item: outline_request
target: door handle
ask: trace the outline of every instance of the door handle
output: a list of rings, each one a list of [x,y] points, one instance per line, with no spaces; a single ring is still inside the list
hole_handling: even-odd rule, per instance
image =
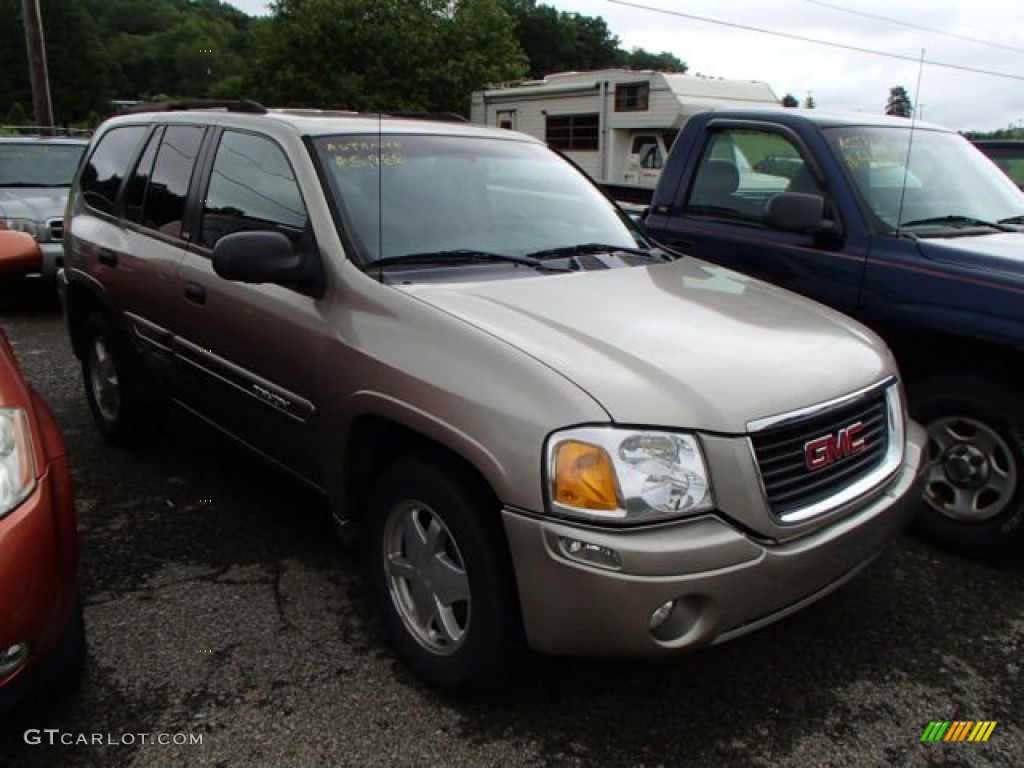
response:
[[[100,248],[98,251],[98,261],[102,264],[111,267],[117,267],[118,263],[118,257],[116,252],[107,248]]]
[[[200,285],[191,281],[187,281],[184,286],[184,295],[188,300],[200,305],[205,304],[206,298],[206,293],[204,288]]]

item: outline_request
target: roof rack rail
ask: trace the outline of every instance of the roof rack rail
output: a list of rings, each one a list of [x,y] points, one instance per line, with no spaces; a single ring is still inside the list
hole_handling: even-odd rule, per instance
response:
[[[454,112],[433,112],[401,111],[382,111],[380,114],[387,117],[391,117],[411,119],[432,120],[444,122],[469,122],[467,118]],[[366,113],[369,114],[378,114],[376,113]]]
[[[161,102],[144,103],[122,107],[117,114],[133,114],[154,112],[200,110],[216,110],[232,112],[255,114],[265,114],[268,110],[262,105],[252,100],[213,100],[192,99],[188,100],[177,100]]]

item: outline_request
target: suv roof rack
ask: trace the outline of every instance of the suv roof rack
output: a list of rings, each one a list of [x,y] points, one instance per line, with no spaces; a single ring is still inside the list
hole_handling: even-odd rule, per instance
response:
[[[255,114],[267,114],[267,109],[262,105],[252,100],[213,100],[191,99],[189,100],[177,100],[160,102],[144,103],[122,107],[117,114],[132,114],[154,112],[198,110],[216,110],[232,112]]]
[[[454,112],[428,112],[406,111],[384,111],[379,114],[389,117],[441,121],[442,122],[469,122],[467,118]]]

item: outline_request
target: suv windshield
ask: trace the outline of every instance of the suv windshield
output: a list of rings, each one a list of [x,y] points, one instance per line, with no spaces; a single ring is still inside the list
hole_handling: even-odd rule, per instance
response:
[[[826,129],[825,134],[855,184],[863,202],[885,229],[907,228],[921,235],[921,229],[975,226],[984,222],[1012,221],[1024,215],[1024,198],[1019,189],[964,138],[956,134],[925,129],[911,131],[909,123],[907,128],[852,126]]]
[[[449,253],[453,263],[467,261],[458,254],[474,251],[511,256],[521,256],[588,243],[604,243],[611,249],[637,247],[637,241],[618,210],[583,175],[544,146],[522,141],[461,136],[392,135],[321,137],[314,142],[330,181],[330,190],[342,212],[344,228],[365,262],[399,258],[408,254],[432,254],[441,262]]]
[[[18,141],[6,143],[0,138],[0,187],[68,187],[86,147],[86,143],[72,144]]]

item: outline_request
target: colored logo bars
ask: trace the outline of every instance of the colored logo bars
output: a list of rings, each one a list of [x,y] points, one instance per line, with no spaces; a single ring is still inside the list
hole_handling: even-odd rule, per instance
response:
[[[997,725],[997,721],[931,721],[920,738],[921,742],[936,742],[940,741],[955,742],[965,741],[983,742],[988,740]]]

